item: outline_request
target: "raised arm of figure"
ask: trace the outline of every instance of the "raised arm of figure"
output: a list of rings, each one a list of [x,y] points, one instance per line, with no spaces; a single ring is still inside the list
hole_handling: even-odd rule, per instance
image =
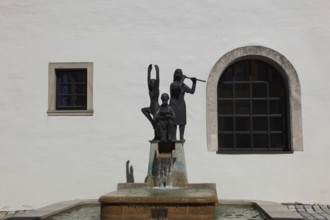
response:
[[[148,67],[148,75],[147,80],[148,86],[151,79],[151,75],[152,65],[151,63]]]
[[[155,65],[156,75],[156,86],[155,84],[156,88],[159,88],[159,69],[158,65]]]
[[[191,88],[186,85],[184,85],[185,91],[186,92],[192,94],[194,94],[196,87],[196,81],[197,81],[195,77],[191,77],[190,80],[191,78],[193,85],[192,83],[192,88]]]

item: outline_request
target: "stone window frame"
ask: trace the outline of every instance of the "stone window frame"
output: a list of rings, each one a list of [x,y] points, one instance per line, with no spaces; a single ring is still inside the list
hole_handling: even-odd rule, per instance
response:
[[[48,110],[47,112],[48,116],[92,116],[94,112],[93,107],[93,62],[53,62],[49,63],[48,70]],[[57,110],[56,107],[56,69],[87,69],[87,110]]]
[[[217,116],[218,118],[217,101],[217,88],[220,77],[227,67],[234,63],[242,60],[251,59],[260,60],[266,62],[274,67],[282,76],[282,77],[287,84],[288,92],[287,97],[289,105],[289,114],[288,118],[290,127],[290,132],[291,136],[289,140],[291,144],[292,152],[299,151],[303,151],[302,121],[301,102],[301,90],[298,75],[293,66],[287,58],[275,50],[261,46],[247,46],[243,47],[237,48],[227,53],[220,58],[213,67],[208,77],[206,91],[206,113],[207,145],[208,151],[218,152],[218,123]]]

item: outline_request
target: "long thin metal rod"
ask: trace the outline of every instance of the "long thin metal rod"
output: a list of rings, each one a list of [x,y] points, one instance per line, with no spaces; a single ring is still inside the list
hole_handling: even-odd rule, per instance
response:
[[[196,78],[197,81],[205,82],[207,81],[203,80]],[[187,77],[187,79],[192,79],[194,77]]]

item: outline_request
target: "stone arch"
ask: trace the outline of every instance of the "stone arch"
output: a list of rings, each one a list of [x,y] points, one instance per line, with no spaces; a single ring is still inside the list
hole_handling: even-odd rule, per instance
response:
[[[289,140],[291,144],[292,151],[303,151],[302,124],[301,101],[301,92],[299,79],[296,71],[293,66],[285,56],[274,50],[261,46],[245,46],[233,50],[227,53],[220,58],[213,67],[209,75],[207,82],[206,94],[207,120],[207,146],[209,151],[218,151],[218,128],[217,111],[218,113],[217,104],[217,88],[219,79],[226,68],[230,65],[238,61],[248,59],[254,59],[263,61],[268,63],[278,70],[286,83],[288,93],[287,95],[289,107],[288,111],[289,115],[290,135],[291,136]]]

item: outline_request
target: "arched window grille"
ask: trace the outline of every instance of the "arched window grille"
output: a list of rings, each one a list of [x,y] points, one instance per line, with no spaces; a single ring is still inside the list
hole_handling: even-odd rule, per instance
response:
[[[218,153],[276,153],[291,152],[290,141],[289,142],[290,134],[289,123],[287,87],[280,73],[268,63],[258,60],[243,60],[230,65],[223,73],[219,80],[217,89],[218,117]]]

